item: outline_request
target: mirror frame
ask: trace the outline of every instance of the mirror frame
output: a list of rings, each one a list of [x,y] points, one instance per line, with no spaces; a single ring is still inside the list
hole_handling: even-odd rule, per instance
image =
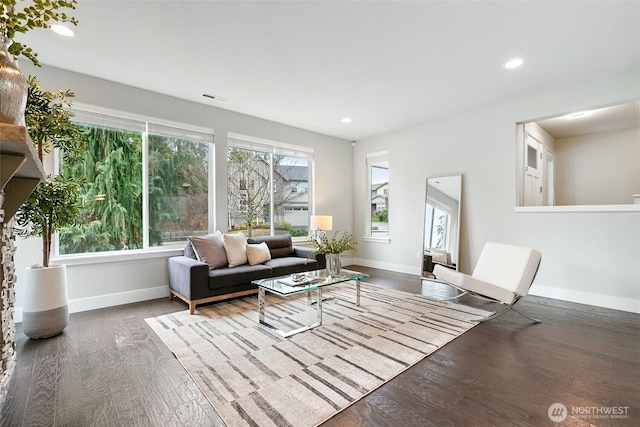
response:
[[[432,176],[428,177],[425,182],[426,183],[425,190],[423,223],[422,246],[420,252],[420,277],[427,279],[434,279],[433,275],[426,275],[433,271],[433,262],[429,256],[425,246],[427,241],[427,207],[429,204],[429,194],[430,180],[434,180],[446,178],[457,178],[459,181],[458,193],[457,219],[455,226],[455,236],[452,238],[456,245],[455,252],[455,259],[451,260],[450,268],[455,268],[456,272],[459,270],[460,252],[460,230],[462,206],[463,178],[463,173],[455,174]],[[449,227],[454,228],[453,224]],[[431,266],[431,270],[427,269]]]

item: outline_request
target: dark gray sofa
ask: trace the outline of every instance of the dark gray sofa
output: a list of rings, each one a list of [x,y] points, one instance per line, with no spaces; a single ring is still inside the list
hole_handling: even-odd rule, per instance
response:
[[[189,304],[190,313],[194,314],[196,305],[256,293],[258,288],[251,281],[272,277],[283,276],[308,271],[325,268],[325,260],[324,255],[318,255],[309,259],[309,254],[315,249],[311,248],[293,246],[290,234],[247,238],[247,244],[257,244],[265,242],[269,249],[271,260],[255,265],[244,264],[239,266],[218,268],[210,270],[208,265],[197,259],[191,243],[187,243],[183,256],[170,257],[168,261],[169,275],[170,299],[176,296]]]

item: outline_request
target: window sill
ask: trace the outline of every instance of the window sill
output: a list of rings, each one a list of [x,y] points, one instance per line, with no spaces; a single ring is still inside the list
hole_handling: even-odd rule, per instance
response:
[[[309,236],[298,236],[296,237],[292,237],[292,241],[293,245],[298,246],[303,246],[306,244],[312,245],[311,237]]]
[[[51,263],[70,265],[85,265],[116,262],[123,262],[134,261],[142,259],[165,258],[184,254],[184,245],[174,246],[141,250],[117,251],[86,254],[59,255],[51,259]]]
[[[380,243],[386,243],[386,244],[390,243],[390,240],[392,240],[388,237],[379,237],[369,236],[365,236],[364,235],[363,240],[367,242]]]

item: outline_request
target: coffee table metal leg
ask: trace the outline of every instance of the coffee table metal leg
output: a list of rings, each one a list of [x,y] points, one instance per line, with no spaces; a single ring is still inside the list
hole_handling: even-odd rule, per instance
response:
[[[264,319],[265,303],[265,289],[259,287],[258,292],[259,315],[259,323],[264,325],[265,323]]]
[[[360,307],[360,305],[361,284],[360,280],[354,280],[356,285],[356,306]],[[312,300],[311,296],[311,292],[310,290],[307,294],[308,304],[312,305],[317,303],[317,300]],[[334,297],[333,296],[329,296],[325,298],[324,297],[323,301],[334,299]],[[321,294],[321,288],[318,288],[318,290]]]
[[[315,323],[303,326],[294,330],[285,332],[274,325],[269,324],[265,319],[265,308],[266,304],[265,295],[265,288],[259,287],[258,292],[258,299],[259,323],[282,337],[286,338],[301,332],[312,329],[322,324],[322,311],[321,304],[322,300],[321,293],[321,288],[317,288],[318,292],[317,294],[320,302],[317,309],[317,320]],[[310,294],[311,290],[307,293]]]
[[[320,325],[322,324],[322,300],[323,302],[322,295],[322,287],[318,287],[317,290],[317,324]]]

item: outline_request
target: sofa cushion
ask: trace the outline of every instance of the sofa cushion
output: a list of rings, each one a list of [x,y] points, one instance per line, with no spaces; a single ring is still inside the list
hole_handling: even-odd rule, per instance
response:
[[[251,265],[261,264],[262,263],[271,260],[271,257],[269,249],[266,243],[263,242],[258,244],[247,244],[246,251],[248,262]]]
[[[506,304],[512,304],[517,295],[514,293],[508,290],[477,279],[460,272],[448,268],[438,264],[434,269],[434,273],[439,280],[453,284],[457,288],[487,296],[503,302]]]
[[[224,249],[225,249],[229,267],[234,267],[248,263],[247,262],[246,248],[247,242],[246,237],[242,234],[223,234]]]
[[[194,248],[190,241],[187,240],[187,244],[186,244],[184,252],[184,256],[190,258],[197,260],[197,256],[196,256]]]
[[[218,232],[204,236],[194,237],[187,237],[194,250],[197,259],[202,262],[208,264],[210,269],[219,268],[223,267],[227,265],[227,258],[222,235],[218,230]]]
[[[247,242],[251,244],[266,243],[270,251],[272,259],[291,256],[293,253],[293,245],[291,236],[288,233],[283,235],[267,236],[261,236],[248,238]]]
[[[311,259],[296,257],[283,257],[279,258],[275,258],[262,264],[271,268],[273,277],[282,276],[318,269],[318,263],[315,259]]]
[[[259,264],[252,266],[245,264],[236,267],[230,268],[215,269],[209,271],[209,280],[208,287],[211,289],[215,289],[247,283],[252,281],[271,277],[272,273],[272,269],[264,264]]]

